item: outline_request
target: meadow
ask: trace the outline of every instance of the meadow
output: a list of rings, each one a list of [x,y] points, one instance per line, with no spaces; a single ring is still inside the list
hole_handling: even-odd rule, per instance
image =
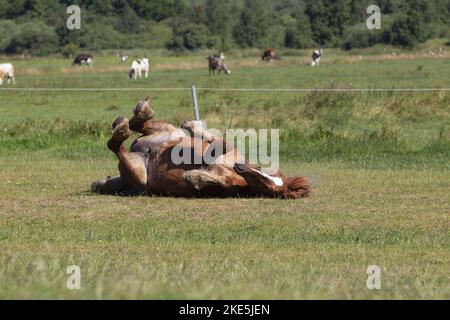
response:
[[[91,181],[117,173],[117,159],[105,148],[113,120],[121,114],[130,117],[137,100],[151,96],[156,117],[176,124],[194,117],[189,88],[193,83],[199,88],[450,88],[450,48],[439,51],[441,43],[433,42],[417,50],[391,53],[391,48],[380,47],[348,53],[328,49],[319,68],[308,67],[309,51],[283,51],[283,60],[270,63],[260,62],[258,50],[227,53],[231,76],[208,77],[204,52],[177,57],[156,51],[150,57],[152,65],[149,79],[132,82],[126,79],[127,64],[120,64],[112,53],[96,54],[93,69],[70,68],[70,60],[61,58],[5,58],[17,66],[17,85],[0,87],[0,182],[0,299],[176,299],[247,299],[450,299],[450,92],[288,92],[198,91],[200,114],[210,128],[280,128],[281,170],[288,174],[300,174],[311,178],[315,191],[310,199],[294,201],[267,199],[182,199],[162,197],[116,197],[91,194],[89,189]],[[81,290],[68,290],[66,268],[74,264],[81,267]],[[381,267],[381,290],[367,290],[368,265]],[[90,88],[105,89],[96,91],[52,91],[45,88]],[[153,90],[160,88],[187,88],[175,91]],[[15,90],[21,88],[43,89],[38,91]],[[434,56],[427,54],[430,49],[440,53]]]

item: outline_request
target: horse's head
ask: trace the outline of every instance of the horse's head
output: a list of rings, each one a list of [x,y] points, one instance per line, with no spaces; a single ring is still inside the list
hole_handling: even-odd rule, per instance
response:
[[[239,163],[234,164],[234,170],[245,179],[248,183],[255,191],[260,192],[264,194],[273,193],[277,193],[285,189],[285,184],[282,177],[278,175],[270,175],[264,172],[259,166],[249,164]]]
[[[151,101],[150,97],[147,97],[146,100],[139,101],[134,109],[134,116],[130,121],[129,126],[130,124],[130,129],[134,131],[139,132],[142,127],[143,124],[147,121],[153,119],[154,115],[155,115],[154,112],[151,107]]]
[[[129,79],[133,79],[134,76],[136,72],[137,71],[133,68],[131,68],[128,73],[128,77]]]
[[[296,198],[307,197],[311,192],[311,187],[310,182],[308,179],[301,177],[284,177],[281,173],[271,174],[265,172],[258,166],[249,164],[235,163],[234,170],[245,179],[252,191],[262,195],[275,196],[285,198]]]

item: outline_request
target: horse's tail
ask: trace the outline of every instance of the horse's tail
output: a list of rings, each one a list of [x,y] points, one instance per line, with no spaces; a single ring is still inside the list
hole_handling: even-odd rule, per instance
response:
[[[287,198],[295,199],[300,198],[305,198],[310,196],[312,192],[312,190],[311,181],[305,177],[295,176],[296,177],[291,177],[287,178],[288,189],[286,195]]]

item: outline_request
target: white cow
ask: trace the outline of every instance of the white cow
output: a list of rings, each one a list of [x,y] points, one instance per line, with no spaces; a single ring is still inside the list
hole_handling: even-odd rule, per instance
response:
[[[119,61],[123,63],[128,61],[129,58],[128,55],[123,55],[120,53],[118,53],[117,56],[119,60]]]
[[[142,58],[144,59],[138,59],[134,61],[133,62],[129,71],[128,75],[129,79],[134,79],[141,78],[142,76],[142,72],[146,73],[145,74],[145,78],[148,78],[149,68],[150,64],[148,59],[146,58]]]
[[[10,84],[11,82],[15,84],[14,68],[12,64],[10,63],[6,63],[4,64],[0,64],[0,85],[2,85],[4,79],[7,79],[7,83]]]

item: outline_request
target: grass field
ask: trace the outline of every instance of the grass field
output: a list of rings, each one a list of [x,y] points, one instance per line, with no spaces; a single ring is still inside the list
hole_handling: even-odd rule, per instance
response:
[[[117,173],[117,160],[105,147],[112,121],[119,115],[131,116],[131,111],[138,99],[151,95],[157,117],[175,123],[192,118],[190,91],[152,91],[147,88],[188,87],[193,84],[207,88],[450,88],[450,48],[435,57],[426,56],[427,48],[393,56],[381,48],[351,54],[329,50],[318,68],[306,67],[309,52],[286,52],[283,61],[267,64],[258,61],[257,52],[234,52],[226,57],[233,72],[230,77],[208,77],[204,53],[180,57],[154,54],[151,58],[154,66],[149,79],[131,82],[126,79],[127,66],[119,64],[112,55],[97,55],[93,70],[72,70],[69,60],[57,58],[10,59],[17,67],[17,88],[142,88],[142,91],[54,92],[5,91],[1,86],[0,154],[0,298],[164,299],[168,298],[367,299],[450,299],[450,92],[311,93],[307,92],[199,92],[201,115],[213,128],[279,128],[281,135],[281,168],[283,172],[308,176],[313,180],[315,192],[311,198],[298,201],[263,199],[180,199],[157,197],[130,198],[94,195],[87,190],[93,180]],[[81,290],[67,290],[66,285],[66,268],[73,263],[81,268]],[[378,265],[382,269],[381,290],[367,290],[368,265]]]

